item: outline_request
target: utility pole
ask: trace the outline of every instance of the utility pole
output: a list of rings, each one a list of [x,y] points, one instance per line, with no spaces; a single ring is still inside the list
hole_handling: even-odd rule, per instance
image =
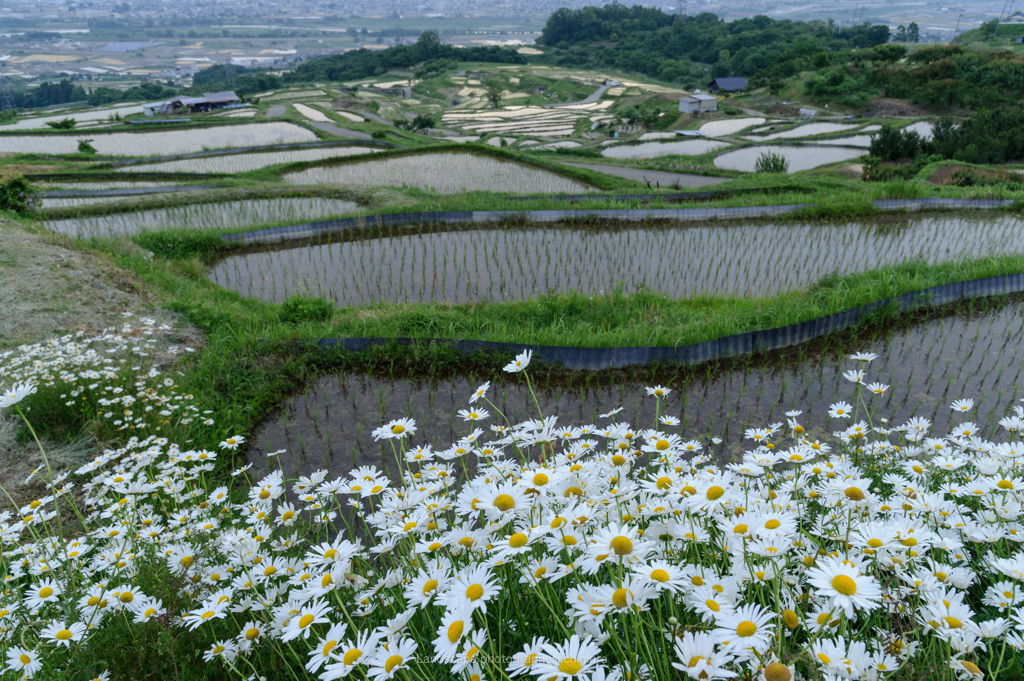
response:
[[[951,43],[954,41],[958,33],[959,24],[962,18],[962,12],[958,17],[958,19],[954,32],[953,38],[951,39]]]
[[[226,61],[225,65],[225,69],[224,69],[226,81],[227,81],[229,88],[233,90],[235,87],[235,72],[229,56],[227,63]]]
[[[677,0],[676,10],[678,15],[683,17],[687,16],[688,8],[688,0]]]

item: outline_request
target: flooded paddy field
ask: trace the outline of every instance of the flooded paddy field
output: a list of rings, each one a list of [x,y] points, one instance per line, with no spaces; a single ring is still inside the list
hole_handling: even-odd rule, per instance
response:
[[[551,171],[512,161],[468,153],[436,152],[310,168],[282,175],[285,182],[300,185],[326,184],[352,186],[411,186],[447,194],[469,191],[487,191],[517,193],[579,193],[593,190],[589,185]]]
[[[383,151],[376,147],[348,146],[336,146],[277,151],[251,152],[208,156],[126,166],[114,169],[118,172],[182,172],[212,174],[232,174],[248,172],[273,165],[289,163],[318,161],[327,159]]]
[[[623,159],[636,159],[651,158],[670,155],[686,155],[691,156],[700,155],[728,147],[728,143],[719,141],[699,139],[686,139],[677,141],[661,142],[655,141],[636,144],[628,144],[610,147],[602,150],[601,155],[608,158]]]
[[[1024,244],[1019,237],[1024,221],[1012,215],[968,217],[939,216],[860,224],[796,223],[698,226],[683,224],[597,229],[564,227],[482,228],[426,228],[414,234],[386,237],[379,232],[332,241],[233,255],[211,267],[209,276],[217,285],[276,304],[296,294],[324,297],[342,307],[380,303],[509,301],[535,297],[545,293],[576,291],[589,295],[605,294],[620,286],[624,294],[646,289],[675,298],[702,296],[767,296],[810,286],[829,274],[848,274],[913,261],[931,264],[1024,252]],[[790,256],[799,266],[779,265]],[[785,258],[763,255],[789,253]]]
[[[714,159],[714,165],[720,168],[754,173],[759,156],[771,153],[784,157],[789,163],[789,174],[847,160],[867,154],[865,149],[848,148],[836,146],[828,146],[824,143],[799,146],[763,145],[744,147],[723,153]]]
[[[993,436],[1004,410],[1021,396],[1024,361],[1024,304],[1018,298],[1000,306],[993,304],[948,310],[903,323],[894,331],[870,330],[816,342],[804,347],[724,364],[628,379],[583,373],[547,378],[542,370],[531,367],[537,401],[544,416],[556,415],[558,427],[587,426],[596,442],[601,429],[622,421],[639,430],[657,426],[656,415],[677,417],[681,424],[668,430],[698,442],[722,461],[739,460],[744,449],[754,449],[753,440],[741,440],[745,428],[782,424],[775,441],[787,447],[786,411],[803,410],[800,420],[811,440],[830,439],[832,433],[864,420],[866,426],[894,427],[915,416],[930,420],[929,434],[940,436],[965,419],[949,410],[952,400],[968,397],[975,399],[975,413],[988,415],[976,425],[983,438]],[[371,431],[392,418],[413,417],[419,429],[411,439],[412,446],[429,445],[436,451],[446,449],[477,426],[485,430],[480,442],[493,440],[489,425],[507,425],[495,412],[498,407],[512,423],[539,416],[532,396],[523,379],[467,375],[429,381],[353,373],[324,376],[291,400],[257,432],[251,460],[260,472],[281,466],[288,477],[326,467],[334,477],[364,463],[395,468],[390,442],[374,442]],[[849,353],[859,351],[879,354],[866,368],[870,379],[889,386],[880,397],[868,391],[858,400],[855,386],[841,377],[850,368]],[[492,404],[478,402],[473,408],[488,410],[490,418],[472,425],[456,415],[477,387],[487,379],[496,380],[487,395]],[[841,400],[851,403],[856,414],[849,420],[828,419],[827,406]],[[644,386],[661,384],[673,389],[658,412],[654,398],[645,396]],[[279,461],[264,454],[287,448]],[[607,419],[600,416],[620,407],[624,410]],[[712,437],[723,438],[726,445],[714,444]]]
[[[44,225],[52,231],[77,237],[106,237],[172,228],[211,229],[234,228],[246,228],[259,225],[286,222],[299,223],[354,213],[360,210],[358,204],[347,200],[310,197],[261,199],[215,203],[201,203],[157,209],[45,221]]]
[[[0,152],[48,154],[77,154],[78,140],[88,137],[98,154],[118,156],[154,156],[192,153],[212,149],[317,141],[317,136],[308,129],[285,121],[250,124],[196,127],[192,129],[162,130],[139,132],[111,132],[89,131],[87,135],[0,135]]]

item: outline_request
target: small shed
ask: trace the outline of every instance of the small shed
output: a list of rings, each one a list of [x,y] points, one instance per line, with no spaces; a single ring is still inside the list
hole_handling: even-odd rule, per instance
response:
[[[746,78],[740,77],[729,77],[727,78],[719,78],[712,80],[708,87],[709,91],[712,93],[724,92],[729,93],[738,92],[747,89],[747,82]]]
[[[680,98],[679,105],[679,112],[684,113],[695,113],[713,111],[717,111],[718,98],[712,95],[702,94],[694,94],[692,95]]]
[[[171,109],[170,101],[160,101],[162,102],[144,103],[143,106],[143,112],[145,116],[153,116],[156,114],[170,113]]]

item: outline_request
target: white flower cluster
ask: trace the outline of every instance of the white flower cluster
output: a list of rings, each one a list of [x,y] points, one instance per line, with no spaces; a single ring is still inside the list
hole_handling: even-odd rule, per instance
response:
[[[13,382],[13,386],[0,395],[0,409],[11,407],[42,388],[54,392],[66,408],[96,409],[95,417],[105,419],[116,431],[155,432],[172,423],[186,425],[196,422],[213,426],[209,412],[201,412],[192,395],[177,393],[175,380],[151,366],[145,366],[156,351],[162,349],[175,356],[179,351],[178,346],[162,347],[162,338],[172,330],[169,326],[156,324],[155,319],[141,318],[141,326],[126,324],[119,330],[106,330],[98,335],[89,335],[84,331],[40,343],[27,345],[0,354],[0,383]]]
[[[278,471],[245,485],[248,466],[236,472],[234,486],[207,487],[217,455],[149,437],[108,452],[75,472],[84,479],[86,533],[76,537],[52,536],[54,499],[66,495],[70,482],[2,519],[7,577],[0,613],[0,632],[9,670],[19,675],[54,674],[96,629],[126,618],[141,627],[168,623],[209,642],[206,660],[217,660],[239,678],[257,678],[277,660],[325,681],[346,677],[441,679],[694,679],[885,679],[916,665],[919,673],[937,662],[963,678],[1011,676],[1024,642],[1024,571],[1020,426],[1024,411],[1016,406],[993,442],[965,421],[943,437],[930,436],[922,419],[890,429],[873,426],[875,392],[854,379],[849,403],[829,407],[843,427],[831,442],[810,441],[793,411],[787,423],[746,431],[750,446],[741,460],[721,466],[704,444],[667,431],[678,422],[666,416],[645,430],[620,422],[570,427],[551,417],[475,430],[443,451],[412,442],[417,424],[405,418],[385,425],[376,434],[392,446],[400,473],[395,480],[371,465],[332,479],[322,470],[290,482]],[[187,608],[168,613],[161,598],[140,589],[135,578],[143,566],[177,576]],[[500,415],[483,386],[472,394]],[[671,389],[657,385],[647,393],[660,401]],[[957,400],[954,412],[970,412],[974,403]],[[220,444],[231,450],[244,440],[237,435]],[[488,416],[474,406],[474,423]],[[509,367],[522,372],[526,358]]]

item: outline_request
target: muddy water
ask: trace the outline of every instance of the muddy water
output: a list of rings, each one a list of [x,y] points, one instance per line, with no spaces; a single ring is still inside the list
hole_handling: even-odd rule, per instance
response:
[[[801,420],[811,437],[834,443],[831,432],[852,423],[827,420],[828,404],[842,399],[854,404],[854,385],[842,378],[842,372],[858,365],[845,356],[852,351],[873,351],[880,356],[867,367],[867,379],[892,385],[882,397],[865,398],[876,426],[886,417],[892,427],[915,415],[933,420],[932,434],[940,436],[965,418],[954,415],[949,406],[957,398],[972,397],[977,406],[969,415],[990,438],[998,428],[997,422],[1024,391],[1024,303],[1017,300],[1000,307],[972,313],[965,309],[949,316],[906,323],[897,331],[867,333],[750,361],[727,370],[651,376],[648,381],[606,381],[581,374],[572,380],[547,381],[541,372],[533,377],[535,390],[543,415],[557,415],[559,425],[603,425],[620,420],[642,429],[655,425],[655,400],[644,396],[644,385],[664,384],[674,388],[659,412],[679,418],[683,425],[669,430],[700,441],[723,460],[740,457],[751,441],[741,441],[744,429],[785,421],[786,410],[804,410]],[[288,449],[272,467],[282,466],[288,475],[327,467],[335,477],[357,465],[372,464],[393,468],[392,447],[373,442],[370,431],[393,418],[412,417],[419,427],[411,442],[443,449],[472,429],[455,415],[485,376],[466,376],[438,381],[422,381],[351,374],[321,378],[304,394],[289,400],[281,412],[258,431],[251,459],[257,469],[267,470],[266,452]],[[489,397],[513,423],[539,415],[522,378],[492,386]],[[599,415],[619,406],[625,410],[608,420]],[[496,422],[492,405],[476,404],[492,412],[484,427]],[[713,436],[724,438],[722,446],[711,443]],[[792,443],[783,436],[782,447]]]
[[[477,229],[312,245],[231,256],[211,268],[210,280],[242,294],[277,304],[296,294],[324,297],[341,306],[432,301],[460,303],[519,300],[551,292],[579,291],[590,296],[610,292],[619,284],[627,294],[644,288],[678,298],[704,295],[761,297],[806,287],[830,273],[846,274],[911,261],[936,262],[1024,252],[1024,243],[1019,238],[1024,220],[1007,215],[976,218],[937,217],[882,224],[771,224],[712,226],[658,226],[607,231],[590,231],[567,228]]]

